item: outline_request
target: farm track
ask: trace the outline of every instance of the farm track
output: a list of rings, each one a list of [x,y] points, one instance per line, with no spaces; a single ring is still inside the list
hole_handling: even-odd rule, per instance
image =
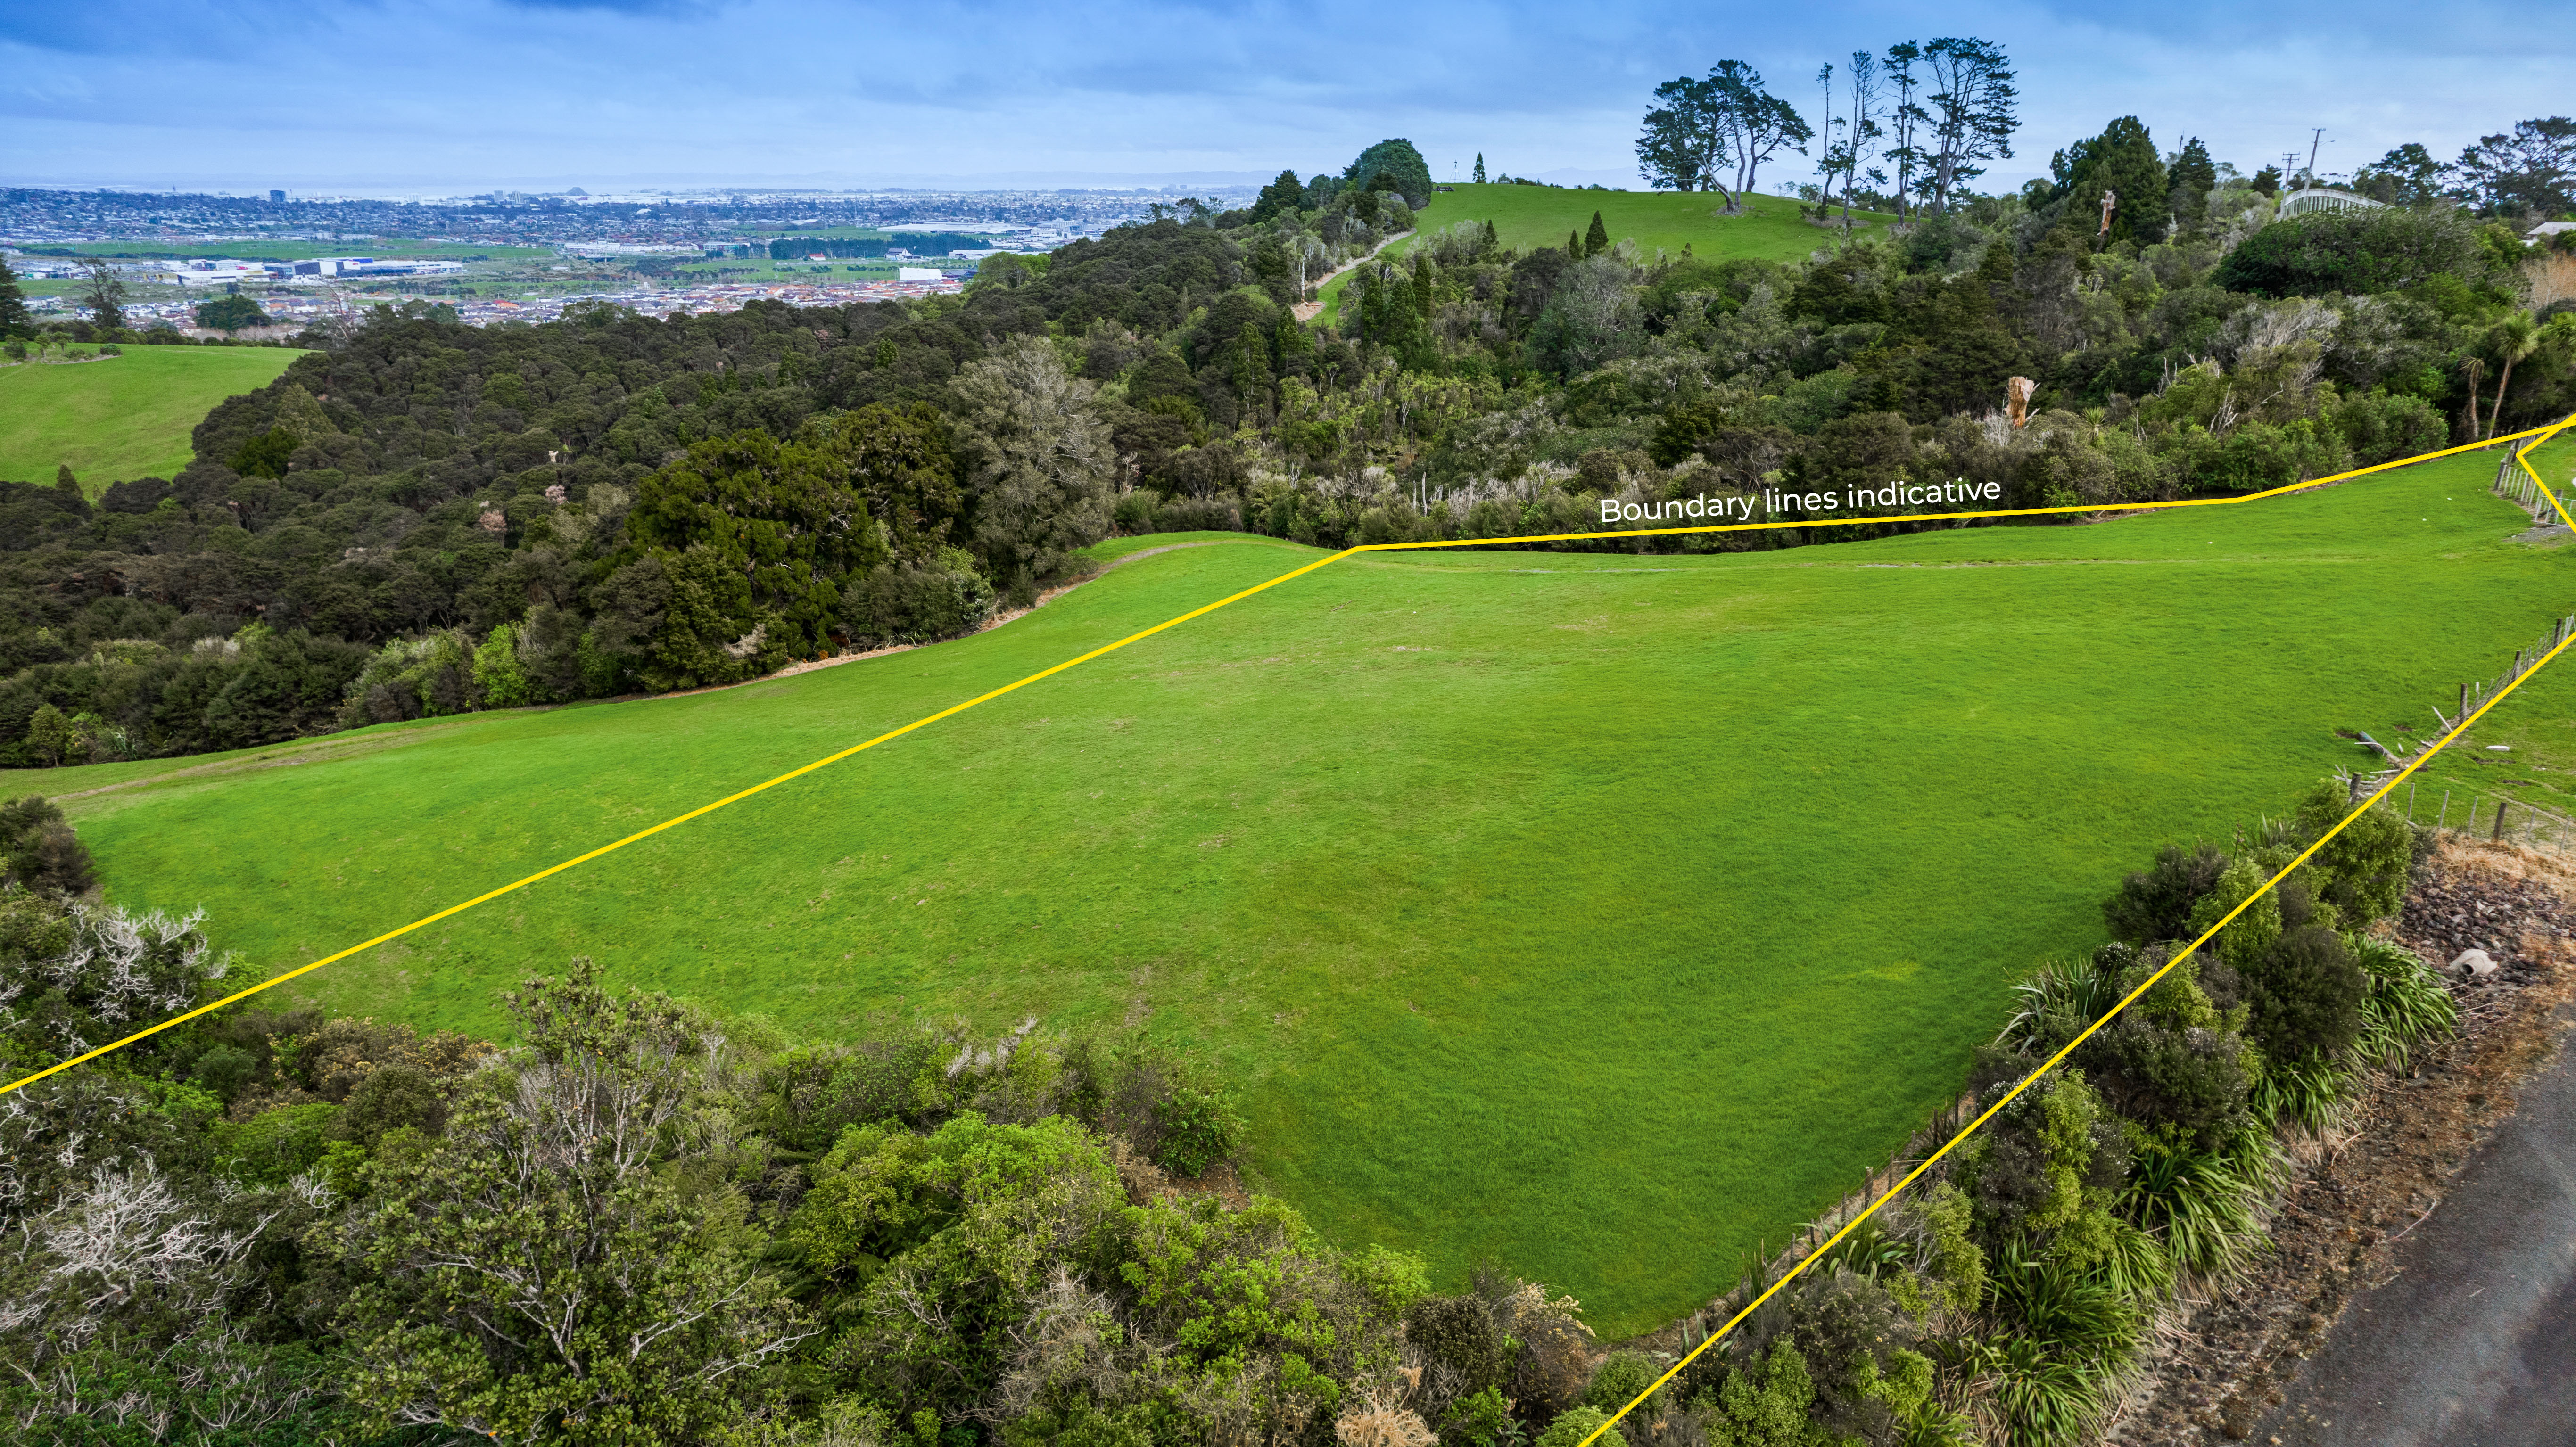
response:
[[[1300,323],[1313,321],[1328,304],[1320,295],[1322,289],[1334,280],[1374,258],[1388,246],[1418,233],[1410,231],[1387,237],[1367,253],[1349,262],[1313,283],[1319,298],[1311,302],[1300,302],[1291,307],[1292,313]]]

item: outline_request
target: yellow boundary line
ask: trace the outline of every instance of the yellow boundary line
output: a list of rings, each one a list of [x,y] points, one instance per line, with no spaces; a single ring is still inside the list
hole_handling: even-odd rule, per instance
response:
[[[1484,539],[1356,545],[846,748],[174,1017],[0,1087],[4,1095],[463,912],[850,757],[1349,557],[1355,553],[1804,528],[1837,525],[1832,519],[1746,523]],[[2233,498],[2179,500],[2114,509],[2074,506],[1859,518],[1859,522],[1951,521],[2112,511],[2129,512],[2248,503],[2529,437],[2535,440],[2514,454],[2528,472],[2527,451],[2576,421],[2573,417],[2564,422]],[[2556,497],[2533,470],[2532,475],[2556,506]]]
[[[2538,670],[2576,644],[2572,633],[2443,735],[2257,889],[2019,1082],[1707,1337],[1576,1445],[1588,1447],[1664,1386],[1958,1146],[2182,963],[2411,775],[2433,759]],[[2557,424],[2491,440],[2483,446],[2530,436],[2533,440],[2513,452],[2513,458],[2533,479],[2574,533],[2576,522],[2528,459],[2528,453],[2557,433],[2576,424],[2576,415]],[[2426,457],[2469,450],[2455,447]]]

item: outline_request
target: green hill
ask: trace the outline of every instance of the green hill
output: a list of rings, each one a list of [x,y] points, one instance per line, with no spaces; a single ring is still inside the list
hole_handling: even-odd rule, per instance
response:
[[[1798,261],[1838,240],[1839,233],[1804,222],[1795,199],[1761,195],[1748,196],[1746,215],[1724,216],[1720,197],[1707,193],[1599,191],[1536,186],[1462,184],[1447,192],[1437,192],[1417,218],[1420,230],[1444,227],[1461,220],[1493,221],[1500,242],[1517,250],[1565,243],[1569,232],[1582,236],[1597,209],[1613,242],[1633,238],[1649,257],[1658,249],[1677,254],[1687,245],[1702,257],[1748,257],[1779,261]],[[1881,229],[1891,216],[1855,211],[1874,224],[1858,234]]]
[[[1568,1291],[1614,1336],[1665,1321],[1730,1284],[1745,1256],[1853,1187],[1941,1103],[2034,961],[2099,939],[2098,900],[2161,840],[2231,832],[2360,754],[2331,730],[2405,725],[2461,678],[2485,676],[2564,605],[2564,553],[2512,540],[2528,519],[2483,489],[2493,458],[2470,456],[2287,499],[2079,526],[1956,531],[1861,544],[1706,557],[1428,551],[1355,557],[300,981],[291,991],[340,1011],[491,1030],[499,988],[588,953],[613,977],[828,1032],[869,1015],[969,1016],[981,1029],[1125,1020],[1211,1052],[1240,1082],[1254,1130],[1250,1174],[1341,1240],[1418,1246],[1451,1282],[1483,1255]],[[1181,535],[1110,545],[1137,558],[1030,616],[977,638],[719,692],[401,725],[231,756],[64,770],[0,781],[62,798],[122,903],[205,908],[240,980],[296,965],[1315,558],[1279,540]]]
[[[224,398],[266,386],[304,353],[284,347],[130,347],[120,356],[75,363],[0,365],[0,479],[51,483],[60,465],[70,465],[86,493],[94,498],[110,483],[148,476],[173,477],[191,461],[191,430]]]
[[[1795,199],[1758,195],[1747,196],[1745,215],[1724,216],[1720,198],[1706,193],[1599,191],[1537,186],[1459,184],[1447,192],[1435,192],[1429,205],[1416,215],[1418,233],[1466,220],[1494,222],[1499,242],[1517,250],[1564,245],[1569,233],[1584,235],[1597,209],[1612,240],[1634,239],[1649,258],[1659,250],[1678,255],[1687,245],[1697,257],[1797,261],[1836,243],[1841,233],[1806,223]],[[1344,276],[1321,288],[1326,321],[1335,317]],[[1865,218],[1872,224],[1856,234],[1882,233],[1891,216],[1855,211],[1855,221]],[[1408,238],[1386,248],[1389,256],[1401,255],[1411,244]]]

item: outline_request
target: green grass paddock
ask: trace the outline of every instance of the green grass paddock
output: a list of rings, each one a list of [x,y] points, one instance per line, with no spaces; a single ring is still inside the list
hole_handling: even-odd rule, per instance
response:
[[[76,363],[0,365],[0,479],[52,483],[59,466],[69,464],[86,492],[93,499],[110,483],[150,476],[173,477],[190,462],[192,429],[224,398],[266,386],[303,353],[287,348],[144,346],[127,346],[121,356]]]
[[[2400,717],[2532,635],[2567,602],[2565,551],[2514,541],[2528,519],[2484,490],[2493,459],[2474,455],[2275,501],[2064,527],[1993,528],[1779,552],[1687,558],[1446,551],[1354,557],[285,987],[335,1010],[491,1031],[500,988],[589,953],[618,981],[686,994],[824,1036],[872,1017],[968,1017],[983,1029],[1127,1022],[1211,1053],[1240,1084],[1254,1128],[1250,1174],[1341,1242],[1416,1246],[1452,1284],[1482,1255],[1574,1294],[1605,1333],[1634,1333],[1697,1306],[1877,1164],[1940,1104],[2034,962],[2099,940],[2098,900],[2160,841],[2230,832],[2358,754],[2331,732]],[[1109,547],[1138,557],[1022,619],[974,639],[706,694],[422,722],[230,756],[19,774],[0,789],[60,797],[122,903],[206,909],[242,980],[291,967],[1314,559],[1315,551],[1271,540],[1183,535]]]

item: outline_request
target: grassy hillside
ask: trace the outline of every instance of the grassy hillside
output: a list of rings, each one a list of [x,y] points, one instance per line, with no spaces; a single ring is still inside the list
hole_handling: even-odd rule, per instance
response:
[[[620,979],[828,1030],[873,1014],[969,1016],[985,1029],[1125,1020],[1214,1053],[1242,1084],[1258,1145],[1251,1172],[1341,1241],[1418,1245],[1450,1281],[1485,1254],[1575,1294],[1605,1331],[1632,1332],[1699,1303],[1880,1160],[1942,1099],[2034,960],[2099,938],[2098,899],[2159,840],[2232,830],[2358,754],[2330,730],[2402,721],[2530,636],[2565,600],[2566,554],[2510,540],[2527,521],[2482,488],[2492,460],[2473,456],[2275,502],[2074,527],[1993,529],[1785,552],[1690,558],[1431,552],[1353,558],[290,986],[337,1010],[491,1030],[499,987],[589,953]],[[251,753],[0,779],[61,797],[123,902],[208,909],[243,978],[297,964],[1311,559],[1274,540],[1156,537],[1112,549],[1149,554],[980,638],[717,693],[430,722]]]
[[[1461,220],[1493,221],[1502,244],[1517,249],[1564,244],[1569,232],[1582,235],[1598,209],[1613,242],[1633,238],[1649,256],[1658,249],[1677,254],[1688,244],[1696,255],[1794,261],[1832,243],[1839,234],[1802,221],[1796,200],[1759,194],[1747,198],[1747,215],[1721,215],[1722,200],[1707,193],[1600,191],[1519,186],[1461,184],[1452,191],[1435,193],[1428,207],[1416,215],[1421,229],[1447,226]],[[1854,212],[1882,224],[1891,217]]]
[[[1633,238],[1650,258],[1657,249],[1678,255],[1687,244],[1698,257],[1795,261],[1835,242],[1840,234],[1802,221],[1797,200],[1763,195],[1748,196],[1746,215],[1724,216],[1720,199],[1705,193],[1598,191],[1523,186],[1459,184],[1452,191],[1435,193],[1429,206],[1417,214],[1418,230],[1426,231],[1465,220],[1493,221],[1501,244],[1518,250],[1564,245],[1569,232],[1582,236],[1597,209],[1613,241]],[[1322,288],[1328,322],[1336,316],[1344,276]],[[1387,248],[1387,255],[1401,255],[1411,245],[1408,238]],[[1891,217],[1855,211],[1881,226]]]
[[[269,384],[302,353],[290,349],[258,347],[135,347],[116,357],[71,364],[0,365],[0,480],[52,482],[59,466],[68,463],[93,499],[110,483],[148,476],[172,477],[191,460],[190,432],[221,399]]]

